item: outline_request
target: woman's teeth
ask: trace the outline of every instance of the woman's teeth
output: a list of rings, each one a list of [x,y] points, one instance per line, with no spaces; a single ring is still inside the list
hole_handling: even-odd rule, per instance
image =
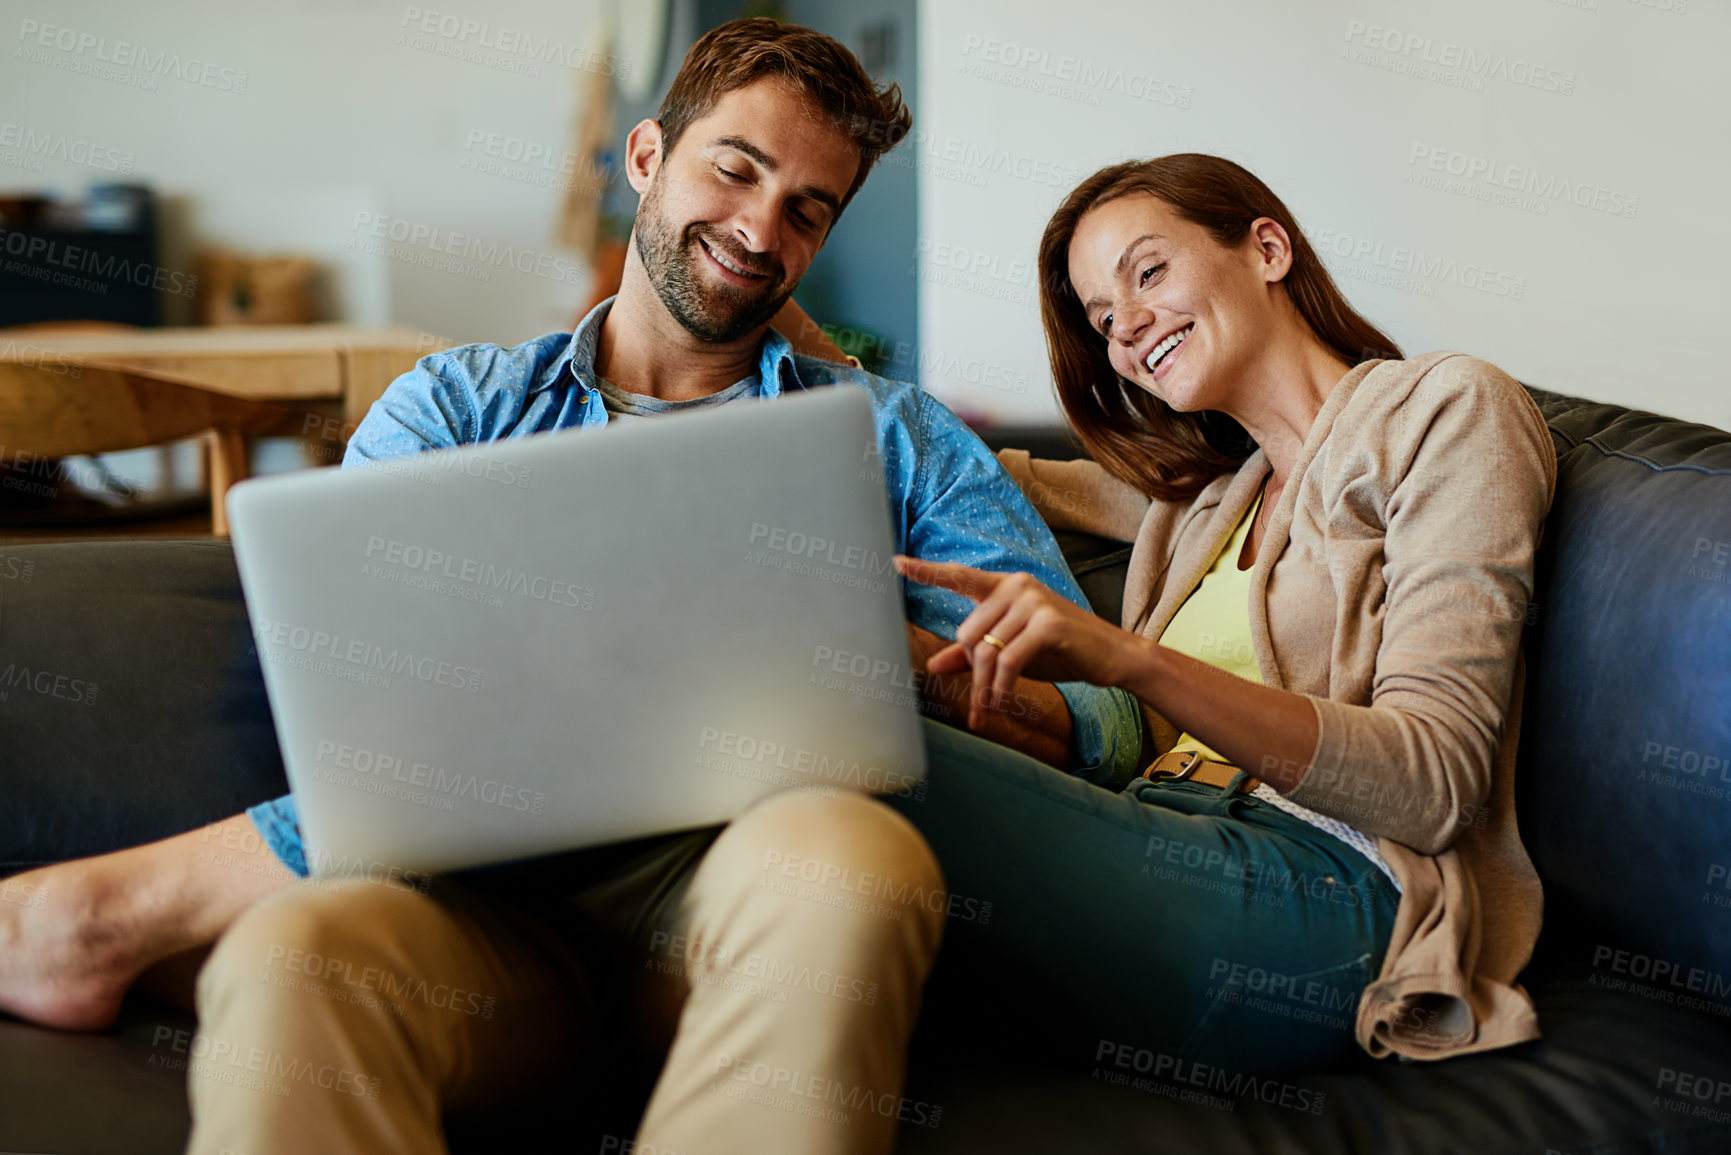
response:
[[[1156,365],[1165,355],[1173,350],[1186,339],[1194,328],[1193,324],[1170,335],[1150,352],[1146,360],[1146,367],[1149,371],[1153,371]]]

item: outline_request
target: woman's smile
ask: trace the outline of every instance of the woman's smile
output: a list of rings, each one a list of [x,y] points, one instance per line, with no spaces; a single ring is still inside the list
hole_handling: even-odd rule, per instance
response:
[[[1138,360],[1157,381],[1165,376],[1188,345],[1188,339],[1194,330],[1195,323],[1191,322],[1170,333],[1152,344],[1145,354],[1139,355]]]

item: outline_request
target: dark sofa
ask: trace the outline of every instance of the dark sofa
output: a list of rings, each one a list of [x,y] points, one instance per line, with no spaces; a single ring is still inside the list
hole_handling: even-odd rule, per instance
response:
[[[1529,675],[1518,784],[1524,838],[1546,886],[1547,910],[1538,956],[1522,979],[1536,998],[1545,1038],[1504,1052],[1432,1064],[1364,1062],[1295,1080],[1285,1099],[1263,1086],[1234,1099],[1127,1068],[1121,1081],[1047,1070],[1034,1053],[959,1062],[920,1049],[907,1096],[937,1108],[937,1125],[902,1130],[904,1152],[1322,1152],[1502,1155],[1705,1155],[1731,1151],[1731,433],[1535,390],[1555,437],[1561,471],[1527,632]],[[177,832],[281,791],[283,776],[228,546],[210,543],[112,543],[0,549],[0,875]],[[112,1033],[74,1037],[0,1019],[0,1151],[145,1154],[180,1150],[188,1120],[172,1032],[193,1026],[188,1017],[139,996]],[[596,1132],[568,1104],[547,1099],[449,1125],[457,1150],[609,1150],[602,1134],[629,1134],[630,1102]],[[1074,536],[1061,543],[1099,612],[1116,621],[1127,550]],[[1119,982],[1139,982],[1134,960],[1112,960]]]

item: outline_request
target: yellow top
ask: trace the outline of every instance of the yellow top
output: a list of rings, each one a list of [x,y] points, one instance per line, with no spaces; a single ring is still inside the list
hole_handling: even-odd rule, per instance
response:
[[[1238,568],[1237,564],[1264,497],[1259,494],[1206,574],[1178,610],[1158,639],[1159,643],[1251,681],[1262,683],[1252,643],[1248,610],[1251,570]],[[1206,758],[1228,761],[1206,745],[1185,732],[1171,748],[1175,751],[1200,751]]]

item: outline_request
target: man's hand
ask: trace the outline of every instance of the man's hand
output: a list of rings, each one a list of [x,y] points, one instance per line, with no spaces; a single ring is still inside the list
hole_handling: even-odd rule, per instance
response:
[[[926,562],[900,555],[894,559],[897,572],[910,580],[958,592],[979,603],[957,630],[957,641],[925,657],[925,668],[939,676],[970,672],[972,685],[968,721],[970,729],[980,729],[990,711],[1000,711],[1013,702],[1024,672],[1047,681],[1085,681],[1104,686],[1118,685],[1133,669],[1133,653],[1141,640],[1099,619],[1026,574],[1003,574],[952,563]]]
[[[1013,748],[1060,770],[1068,770],[1072,762],[1072,721],[1065,698],[1048,682],[1022,679],[977,722],[967,726],[988,739]],[[907,626],[911,656],[918,671],[922,712],[933,719],[960,728],[974,696],[972,676],[965,663],[959,671],[935,672],[928,665],[933,657],[954,646],[954,642],[911,624]]]
[[[971,679],[966,675],[945,675],[934,673],[929,669],[929,659],[953,644],[950,640],[909,622],[907,630],[914,667],[920,674],[918,681],[922,712],[935,720],[951,725],[961,725],[971,694]]]

